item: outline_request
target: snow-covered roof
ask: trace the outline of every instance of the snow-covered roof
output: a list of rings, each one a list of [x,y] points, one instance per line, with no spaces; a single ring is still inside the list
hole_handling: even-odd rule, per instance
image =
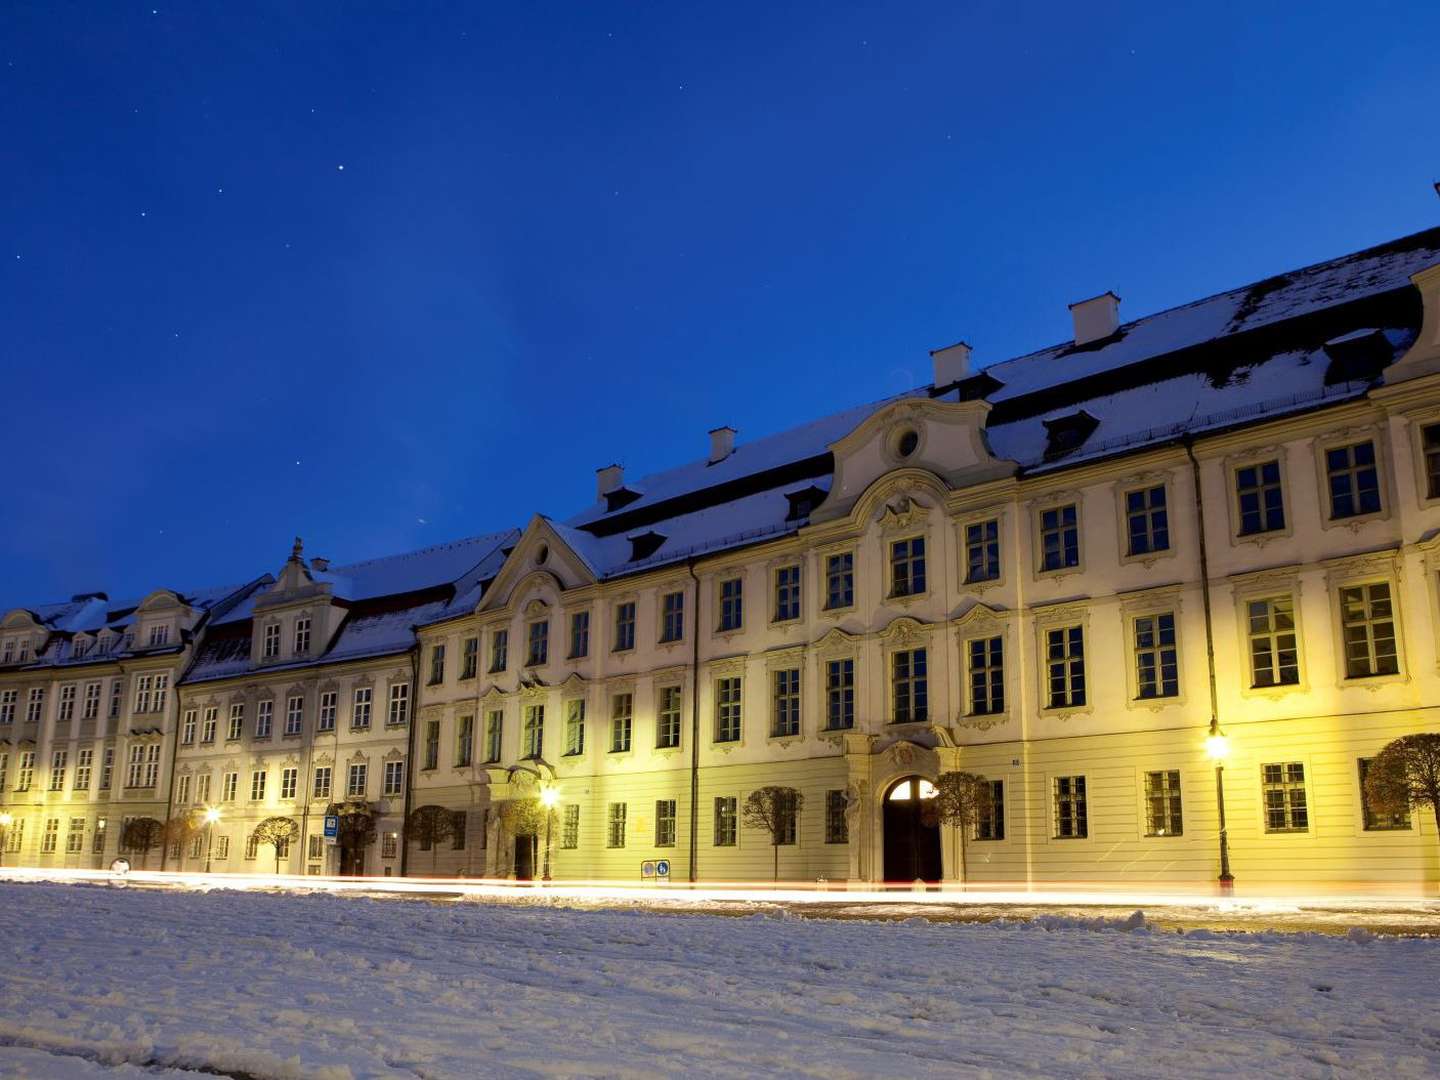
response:
[[[311,577],[316,581],[332,584],[333,595],[344,600],[359,601],[383,596],[403,594],[452,583],[464,576],[516,534],[512,530],[506,530],[433,546],[401,554],[382,557],[319,571],[311,568]]]

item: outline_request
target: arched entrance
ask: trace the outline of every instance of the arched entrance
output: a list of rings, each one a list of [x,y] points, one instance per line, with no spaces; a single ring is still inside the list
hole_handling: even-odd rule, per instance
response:
[[[913,776],[898,781],[886,793],[883,804],[884,881],[888,883],[911,883],[917,879],[936,883],[942,879],[940,832],[935,803],[935,788],[929,781]]]

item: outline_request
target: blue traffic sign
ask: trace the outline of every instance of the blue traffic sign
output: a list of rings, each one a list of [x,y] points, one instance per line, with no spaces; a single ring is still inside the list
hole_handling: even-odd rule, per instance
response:
[[[338,838],[339,820],[338,815],[326,815],[324,819],[324,836],[328,839]]]

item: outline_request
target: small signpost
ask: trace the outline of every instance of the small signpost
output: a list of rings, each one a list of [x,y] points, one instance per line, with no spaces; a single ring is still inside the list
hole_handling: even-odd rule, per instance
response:
[[[325,815],[323,829],[325,841],[327,845],[334,845],[338,843],[339,820],[339,815]]]
[[[661,859],[656,861],[655,866],[655,874],[657,883],[668,883],[670,876],[670,863],[668,859]]]
[[[669,859],[660,859],[656,860],[643,860],[641,864],[641,873],[642,883],[649,884],[664,884],[669,882],[671,868]]]

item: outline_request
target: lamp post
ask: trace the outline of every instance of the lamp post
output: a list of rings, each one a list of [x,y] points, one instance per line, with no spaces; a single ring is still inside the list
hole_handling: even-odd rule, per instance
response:
[[[1224,760],[1229,756],[1229,742],[1216,720],[1212,720],[1206,743],[1207,754],[1215,763],[1215,775],[1218,819],[1220,868],[1218,882],[1223,893],[1233,890],[1234,877],[1230,869],[1223,782]]]
[[[13,822],[13,816],[8,812],[0,812],[0,865],[3,865],[3,856],[4,848],[8,835],[8,831]]]
[[[211,807],[206,810],[204,816],[207,829],[206,859],[205,870],[207,874],[211,872],[211,868],[213,845],[213,824],[220,819],[221,813],[217,808]]]
[[[542,881],[547,882],[551,881],[551,826],[553,815],[553,809],[559,799],[559,791],[553,787],[545,787],[540,794],[540,799],[545,809],[546,816],[545,847]]]

